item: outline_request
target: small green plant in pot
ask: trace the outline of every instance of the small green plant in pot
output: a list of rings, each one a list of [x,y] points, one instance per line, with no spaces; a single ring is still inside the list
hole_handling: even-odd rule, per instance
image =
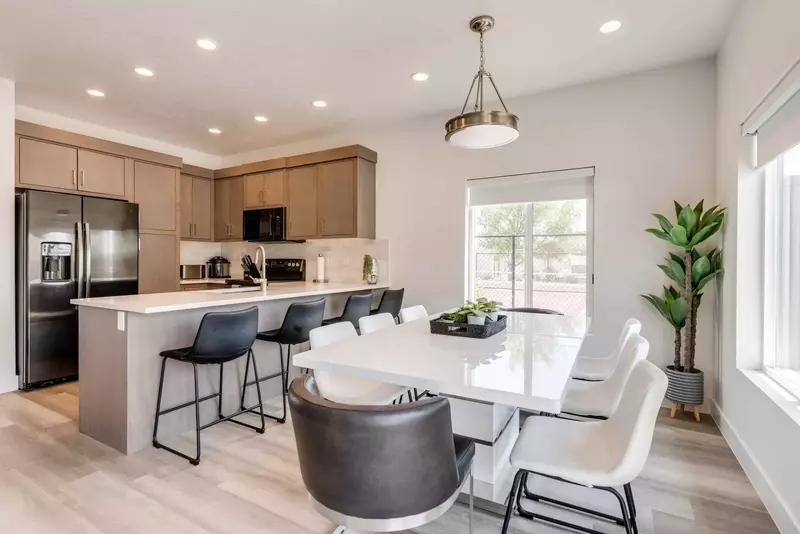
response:
[[[478,298],[476,301],[475,306],[486,314],[488,320],[492,321],[496,321],[498,317],[498,308],[500,303],[496,301],[485,299],[487,298]]]
[[[696,248],[721,229],[725,215],[725,209],[716,206],[704,212],[702,199],[694,208],[674,202],[677,221],[674,225],[664,215],[654,214],[659,223],[660,229],[651,228],[646,231],[679,248],[681,253],[670,253],[664,264],[658,266],[667,276],[679,285],[679,289],[665,288],[664,299],[653,295],[643,295],[672,326],[676,333],[674,363],[666,369],[669,380],[667,398],[673,402],[673,417],[676,404],[700,405],[704,402],[703,372],[695,367],[695,353],[698,311],[704,289],[708,283],[723,272],[721,265],[721,252],[715,248],[703,254]],[[695,407],[695,415],[699,420],[699,413]],[[683,329],[683,343],[679,337]]]
[[[474,325],[484,325],[488,314],[480,308],[480,304],[474,303],[471,301],[467,301],[465,305],[461,306],[455,313],[457,323],[466,323]]]

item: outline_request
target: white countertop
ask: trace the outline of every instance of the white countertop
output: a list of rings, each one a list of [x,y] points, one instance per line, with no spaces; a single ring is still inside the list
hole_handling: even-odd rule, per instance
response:
[[[205,278],[201,279],[184,279],[180,281],[180,285],[210,284],[216,284],[225,285],[226,278]]]
[[[428,320],[420,320],[382,330],[334,345],[293,355],[295,366],[346,373],[363,378],[434,391],[458,397],[554,413],[560,412],[564,395],[577,355],[587,331],[588,319],[562,316],[511,312],[501,312],[508,315],[508,328],[502,332],[485,340],[431,334]]]
[[[256,303],[265,301],[307,297],[338,293],[365,291],[375,289],[386,289],[390,285],[385,283],[370,285],[363,283],[333,283],[317,284],[309,282],[292,282],[271,285],[264,294],[259,288],[243,288],[190,291],[81,299],[74,299],[70,301],[73,305],[100,308],[119,311],[148,314],[221,306],[244,303]]]

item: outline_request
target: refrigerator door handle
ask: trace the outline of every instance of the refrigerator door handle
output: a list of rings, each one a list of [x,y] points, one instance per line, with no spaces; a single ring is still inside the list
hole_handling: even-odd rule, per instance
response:
[[[85,276],[86,284],[85,297],[88,298],[91,296],[91,236],[89,223],[84,223],[84,229],[85,235],[84,239],[85,245],[85,270],[86,274]]]
[[[76,237],[75,258],[76,274],[75,278],[77,289],[77,298],[84,298],[84,284],[83,286],[85,272],[84,271],[84,253],[83,226],[81,222],[76,222],[75,225]]]

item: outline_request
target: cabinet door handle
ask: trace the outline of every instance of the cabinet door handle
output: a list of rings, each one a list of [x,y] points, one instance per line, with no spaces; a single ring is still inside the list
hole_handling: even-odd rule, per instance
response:
[[[321,230],[324,234],[325,228],[325,219],[323,218],[321,218]]]
[[[77,185],[77,171],[73,169],[72,172],[72,181],[73,185]]]
[[[83,187],[85,182],[85,175],[84,170],[81,170],[80,173],[80,186]]]

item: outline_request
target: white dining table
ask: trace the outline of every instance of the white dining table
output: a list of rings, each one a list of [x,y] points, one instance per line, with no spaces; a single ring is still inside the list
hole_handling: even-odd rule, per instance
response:
[[[500,312],[507,316],[507,329],[487,339],[477,339],[430,333],[429,320],[419,320],[384,329],[323,348],[299,353],[293,356],[294,366],[349,374],[356,377],[401,385],[447,396],[450,400],[454,432],[476,439],[476,451],[474,469],[477,503],[502,505],[509,491],[513,475],[509,460],[509,455],[519,433],[519,409],[556,414],[560,412],[571,373],[588,329],[589,318],[517,312]]]

